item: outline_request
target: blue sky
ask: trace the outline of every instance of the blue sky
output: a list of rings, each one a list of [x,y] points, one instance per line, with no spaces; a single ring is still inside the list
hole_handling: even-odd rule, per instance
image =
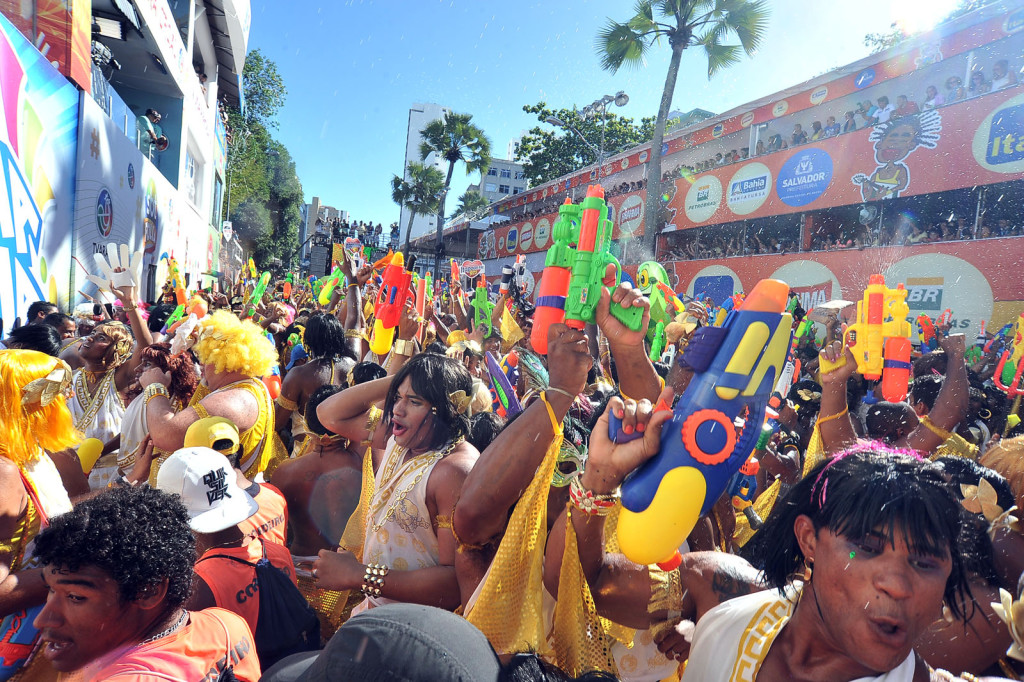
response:
[[[504,156],[508,141],[538,123],[521,106],[543,100],[555,108],[585,105],[605,94],[623,90],[631,97],[628,105],[616,112],[635,118],[656,113],[668,64],[668,48],[654,50],[645,68],[611,74],[601,70],[593,49],[595,35],[609,16],[622,21],[631,15],[632,0],[495,1],[473,0],[254,0],[249,48],[259,48],[276,63],[289,91],[276,135],[293,154],[307,200],[318,195],[323,203],[349,211],[351,218],[388,224],[398,219],[399,209],[390,199],[390,177],[402,173],[408,109],[413,102],[435,102],[471,114],[491,139],[494,156]],[[709,82],[700,53],[685,54],[673,102],[673,109],[704,108],[718,113],[805,80],[865,56],[864,34],[886,30],[895,21],[922,28],[947,12],[952,0],[860,0],[856,3],[809,0],[770,0],[773,13],[761,52]],[[450,196],[458,197],[472,180],[457,167]]]

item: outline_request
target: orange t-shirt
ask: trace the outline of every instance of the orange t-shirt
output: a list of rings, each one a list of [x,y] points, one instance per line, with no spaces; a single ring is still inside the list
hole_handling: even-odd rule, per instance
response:
[[[85,668],[83,680],[119,680],[137,682],[195,682],[217,680],[228,666],[233,666],[234,675],[243,682],[257,682],[262,674],[251,631],[240,616],[222,609],[208,609],[189,613],[189,622],[176,632],[149,643],[132,648],[112,659],[108,656]]]
[[[256,629],[259,612],[259,596],[255,568],[229,559],[217,558],[216,555],[232,556],[254,564],[263,557],[264,548],[271,564],[277,568],[285,571],[292,582],[297,584],[295,570],[289,550],[282,545],[271,542],[263,543],[257,539],[242,547],[209,549],[194,566],[195,574],[205,582],[213,594],[216,606],[233,612],[243,617],[253,633]]]
[[[254,483],[245,491],[253,497],[259,506],[259,510],[251,517],[238,524],[239,528],[246,537],[264,539],[284,546],[287,541],[287,524],[288,518],[286,501],[282,493],[275,487],[266,483]]]

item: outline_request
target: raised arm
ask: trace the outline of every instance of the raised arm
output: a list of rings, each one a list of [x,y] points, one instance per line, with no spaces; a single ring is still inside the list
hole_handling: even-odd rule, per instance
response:
[[[932,452],[948,438],[935,431],[952,432],[965,416],[968,407],[969,389],[965,359],[966,344],[964,334],[954,335],[942,335],[939,342],[947,357],[947,365],[946,374],[934,404],[927,417],[934,429],[921,422],[907,437],[905,444],[896,443],[922,452]]]
[[[454,533],[466,544],[483,545],[504,531],[508,516],[507,511],[513,507],[532,480],[555,434],[543,400],[536,400],[514,421],[503,429],[482,454],[466,479],[453,518]],[[591,363],[585,335],[560,324],[550,326],[548,360],[551,390],[545,393],[559,427],[567,414],[573,399],[583,389]]]
[[[662,388],[662,383],[645,349],[644,340],[650,320],[649,303],[639,290],[633,289],[629,283],[623,282],[612,292],[603,286],[595,317],[597,324],[607,339],[615,365],[621,393],[635,400],[645,399],[655,401]],[[640,329],[636,331],[630,330],[610,313],[611,302],[627,307],[643,307],[643,316]]]
[[[821,443],[827,454],[836,453],[852,445],[857,439],[857,433],[853,427],[846,401],[846,382],[857,370],[857,362],[850,350],[839,340],[822,347],[819,357],[831,363],[835,362],[841,357],[846,356],[846,363],[830,372],[821,371],[821,407],[818,412],[818,428],[821,434]]]
[[[142,351],[153,343],[152,335],[148,328],[147,322],[142,318],[136,297],[136,290],[135,286],[115,287],[111,286],[111,290],[121,303],[127,315],[135,340],[135,344],[132,356],[116,370],[115,383],[119,391],[124,390],[134,382],[134,373],[140,362]]]
[[[386,429],[377,428],[377,423],[371,424],[369,412],[372,406],[385,400],[394,376],[389,376],[347,388],[322,401],[317,407],[317,417],[326,429],[357,443],[370,439],[372,447],[379,449],[386,445]]]

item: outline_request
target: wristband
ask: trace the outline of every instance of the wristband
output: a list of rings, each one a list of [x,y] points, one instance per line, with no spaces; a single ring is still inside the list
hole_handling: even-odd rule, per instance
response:
[[[158,383],[154,383],[147,386],[144,391],[144,407],[148,405],[149,401],[158,396],[162,396],[170,400],[170,395],[168,389],[162,384]]]
[[[580,476],[573,476],[570,482],[570,498],[574,506],[582,512],[592,516],[605,516],[611,513],[620,497],[619,489],[610,494],[598,494],[584,488],[580,481]]]
[[[380,598],[384,581],[390,570],[386,565],[380,565],[371,563],[366,566],[362,584],[359,591],[366,597]]]

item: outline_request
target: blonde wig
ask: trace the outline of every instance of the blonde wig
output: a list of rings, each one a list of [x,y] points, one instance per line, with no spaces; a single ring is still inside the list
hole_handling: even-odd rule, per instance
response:
[[[84,437],[75,430],[63,391],[50,392],[43,390],[24,390],[33,382],[38,382],[59,373],[67,372],[66,381],[70,382],[70,373],[63,361],[36,350],[0,350],[0,455],[22,466],[36,459],[42,451],[58,452],[78,444]]]
[[[206,365],[211,365],[220,373],[239,373],[252,377],[261,377],[270,373],[278,363],[278,356],[274,344],[266,336],[266,332],[256,324],[248,320],[243,321],[230,312],[218,311],[202,319],[200,327],[199,338],[193,349],[200,363]]]
[[[1024,435],[1002,440],[987,450],[979,461],[981,465],[997,472],[1006,478],[1014,495],[1018,507],[1024,510]]]
[[[134,339],[128,327],[118,321],[108,321],[95,326],[93,333],[103,333],[110,337],[112,342],[104,357],[105,366],[109,369],[116,368],[128,361],[133,351]]]

